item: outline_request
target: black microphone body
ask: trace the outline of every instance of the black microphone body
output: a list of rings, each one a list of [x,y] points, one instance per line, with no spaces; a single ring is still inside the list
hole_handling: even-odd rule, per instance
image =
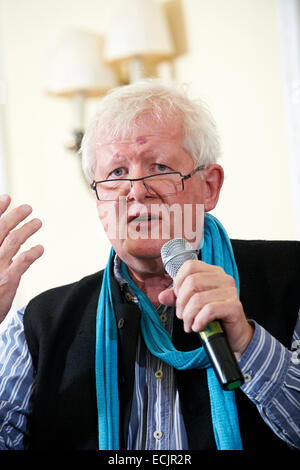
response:
[[[231,349],[224,331],[220,320],[216,320],[209,323],[204,330],[199,332],[200,337],[221,386],[225,390],[232,390],[241,386],[244,382],[244,378],[236,359]],[[186,240],[177,238],[169,241],[162,246],[161,255],[165,270],[174,279],[179,269],[184,262],[188,260],[198,260],[196,252]]]

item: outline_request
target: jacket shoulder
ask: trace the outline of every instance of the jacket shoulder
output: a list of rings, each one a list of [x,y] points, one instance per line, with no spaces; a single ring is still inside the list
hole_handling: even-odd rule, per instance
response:
[[[292,274],[300,273],[300,241],[285,241],[249,240],[241,240],[235,239],[231,241],[235,257],[239,271],[252,269],[261,271],[265,270],[273,275]]]
[[[235,240],[231,240],[240,280],[240,297],[247,317],[255,319],[286,346],[290,346],[290,342],[298,316],[300,301],[299,290],[300,268],[300,241]]]
[[[234,251],[242,252],[246,250],[249,252],[249,250],[261,252],[265,251],[268,252],[272,252],[276,251],[280,254],[291,253],[297,253],[300,257],[300,241],[278,240],[259,240],[261,239],[253,240],[231,239],[231,241]]]
[[[41,306],[48,310],[59,305],[63,304],[70,298],[77,297],[81,295],[83,291],[89,292],[97,287],[102,280],[103,274],[103,270],[97,272],[90,275],[86,276],[79,280],[74,282],[53,288],[47,290],[39,294],[32,299],[30,301],[26,307],[25,313],[39,306]]]
[[[24,317],[24,329],[27,340],[32,350],[35,349],[34,345],[40,336],[48,337],[56,333],[61,327],[70,330],[70,318],[72,318],[72,324],[80,325],[83,320],[83,312],[90,311],[95,311],[98,299],[103,276],[103,270],[81,279],[75,282],[50,289],[41,293],[32,299],[25,308]]]

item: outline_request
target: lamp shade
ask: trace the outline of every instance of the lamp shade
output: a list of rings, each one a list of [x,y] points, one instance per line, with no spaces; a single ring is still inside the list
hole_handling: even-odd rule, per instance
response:
[[[104,53],[105,58],[111,62],[139,57],[147,58],[153,60],[163,60],[168,58],[173,55],[174,51],[173,45],[164,13],[160,4],[155,0],[110,0],[108,15],[108,23]]]
[[[109,89],[117,85],[117,79],[112,68],[108,65],[103,63],[103,51],[104,41],[103,37],[88,32],[73,30],[69,30],[63,34],[54,49],[51,57],[49,57],[46,69],[45,87],[47,93],[61,96],[70,97],[79,92],[83,93],[87,96],[98,96],[105,93]]]

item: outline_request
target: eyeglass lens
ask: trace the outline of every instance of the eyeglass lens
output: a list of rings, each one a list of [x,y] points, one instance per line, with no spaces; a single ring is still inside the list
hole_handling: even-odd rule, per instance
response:
[[[154,197],[158,195],[163,196],[176,194],[182,190],[182,180],[180,174],[171,174],[165,175],[154,175],[142,180],[149,194]],[[128,195],[134,182],[126,180],[108,180],[104,182],[98,183],[96,187],[98,198],[101,200],[117,200],[119,197]]]

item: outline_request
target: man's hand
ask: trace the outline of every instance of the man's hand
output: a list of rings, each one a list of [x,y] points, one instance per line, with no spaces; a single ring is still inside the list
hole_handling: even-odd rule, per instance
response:
[[[0,323],[2,322],[9,311],[17,290],[21,277],[31,264],[42,255],[44,250],[41,245],[37,245],[26,251],[17,255],[22,244],[41,227],[42,223],[39,219],[34,219],[17,228],[18,224],[28,217],[33,209],[28,205],[22,205],[12,210],[8,213],[4,215],[11,201],[10,196],[4,195],[0,197]]]
[[[241,302],[240,302],[234,279],[230,276],[226,274],[222,268],[208,264],[198,260],[189,260],[182,265],[175,278],[173,284],[173,288],[162,291],[159,295],[159,300],[162,304],[169,305],[176,305],[176,313],[177,317],[183,320],[185,332],[198,332],[204,329],[207,324],[214,320],[221,320],[230,345],[238,360],[248,345],[253,335],[253,329],[246,319]]]

